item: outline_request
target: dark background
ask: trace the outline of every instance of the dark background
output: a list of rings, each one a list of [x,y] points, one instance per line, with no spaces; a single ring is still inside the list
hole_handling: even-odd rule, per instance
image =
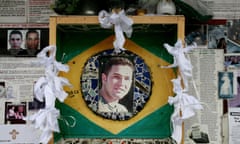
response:
[[[1,28],[0,31],[0,56],[10,56],[10,54],[9,54],[7,49],[8,45],[8,30],[30,30],[34,29],[36,30],[40,30],[40,49],[42,49],[47,46],[49,45],[49,29],[47,28],[33,28],[25,29],[27,28],[22,29],[16,28],[18,29],[12,28]],[[25,37],[22,38],[25,39]]]

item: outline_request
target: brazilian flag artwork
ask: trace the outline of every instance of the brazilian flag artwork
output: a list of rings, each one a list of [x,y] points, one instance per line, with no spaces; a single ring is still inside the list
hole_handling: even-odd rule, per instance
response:
[[[60,25],[57,28],[57,60],[69,65],[70,69],[69,73],[59,73],[68,79],[73,86],[65,88],[69,95],[64,103],[56,102],[56,107],[61,111],[61,119],[59,119],[60,133],[54,133],[55,139],[62,138],[123,138],[146,139],[150,138],[155,139],[162,139],[171,137],[172,130],[171,119],[171,115],[174,110],[173,106],[168,104],[168,97],[173,96],[171,79],[176,78],[176,69],[162,69],[161,66],[171,64],[173,59],[162,45],[165,43],[172,45],[177,41],[177,25],[164,25],[160,24],[154,25],[145,25],[134,25],[131,38],[127,38],[123,48],[127,49],[118,54],[113,52],[113,42],[115,38],[113,31],[111,30],[102,29],[96,25],[87,26],[83,25],[70,25],[72,26]],[[134,86],[132,89],[132,96],[133,102],[131,105],[133,108],[132,115],[119,116],[118,114],[102,115],[95,112],[97,106],[99,86],[99,76],[98,72],[101,67],[97,58],[104,55],[122,55],[132,57],[135,64],[135,71]]]

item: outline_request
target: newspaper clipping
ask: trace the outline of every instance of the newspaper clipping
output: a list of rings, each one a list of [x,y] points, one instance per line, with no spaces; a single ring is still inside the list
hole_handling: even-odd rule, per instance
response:
[[[221,119],[223,111],[222,108],[222,100],[218,96],[218,90],[217,92],[218,84],[218,77],[217,75],[218,71],[223,71],[223,59],[224,53],[222,49],[208,49],[202,48],[200,49],[196,49],[189,53],[189,57],[193,66],[193,78],[190,84],[191,88],[189,93],[198,98],[203,105],[204,109],[195,116],[187,120],[184,124],[185,135],[184,138],[184,144],[190,144],[205,143],[218,144],[222,143],[221,130]]]
[[[235,107],[231,107],[230,109],[229,107],[229,144],[236,144],[240,143],[240,138],[239,140],[240,135],[239,131],[240,127],[240,109]]]
[[[34,96],[33,89],[35,81],[39,79],[40,77],[44,76],[44,67],[40,66],[37,62],[38,62],[36,57],[0,57],[0,103],[2,106],[0,109],[0,143],[22,143],[23,141],[27,143],[36,143],[37,139],[40,135],[39,136],[39,131],[31,127],[24,119],[24,117],[29,116],[41,108],[43,108],[43,102],[39,102],[34,100]],[[17,136],[16,133],[21,133],[21,137]],[[29,136],[31,133],[31,139]],[[38,106],[41,105],[42,107]]]
[[[1,97],[0,96],[1,101],[10,102],[17,102],[15,103],[22,102],[26,102],[33,101],[33,90],[34,82],[39,78],[44,75],[44,68],[36,64],[37,62],[37,58],[35,57],[27,57],[23,58],[17,57],[0,57],[0,84],[2,88]],[[3,117],[1,121],[2,123],[3,121]]]
[[[239,129],[240,127],[240,76],[239,67],[230,67],[232,68],[227,70],[230,71],[232,71],[234,74],[234,79],[235,85],[234,89],[236,89],[236,94],[235,92],[234,97],[228,100],[228,114],[226,118],[225,116],[223,120],[228,121],[228,134],[227,132],[228,139],[228,143],[225,144],[236,144],[240,143]]]
[[[204,3],[208,8],[208,9],[212,11],[214,16],[213,19],[239,19],[240,17],[240,8],[239,10],[240,5],[240,1],[238,0],[207,0],[202,0]]]
[[[54,0],[0,0],[0,19],[1,23],[48,23],[49,21],[49,16],[52,15],[56,15],[56,14],[50,7],[51,4],[53,4]]]

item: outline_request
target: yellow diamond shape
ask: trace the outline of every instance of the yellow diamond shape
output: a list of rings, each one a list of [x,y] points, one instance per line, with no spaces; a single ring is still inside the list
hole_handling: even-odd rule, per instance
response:
[[[86,104],[81,93],[81,88],[80,78],[84,67],[85,62],[92,56],[97,53],[101,51],[106,50],[113,47],[112,43],[115,37],[111,36],[106,39],[102,41],[75,57],[71,61],[67,62],[70,67],[70,71],[67,73],[61,73],[61,76],[68,78],[70,82],[73,86],[73,88],[66,88],[65,91],[80,91],[80,92],[73,97],[68,97],[64,103],[70,106],[77,111],[94,123],[108,131],[114,134],[117,134],[140,120],[156,110],[167,103],[168,97],[169,96],[173,95],[172,88],[172,84],[170,80],[174,78],[175,75],[172,69],[163,69],[158,66],[162,65],[168,65],[168,63],[160,58],[147,51],[143,48],[139,46],[131,40],[126,40],[125,48],[133,52],[142,58],[149,67],[152,75],[152,81],[153,83],[152,88],[152,92],[150,98],[143,109],[135,116],[128,120],[121,121],[113,120],[106,119],[100,116],[95,114]]]

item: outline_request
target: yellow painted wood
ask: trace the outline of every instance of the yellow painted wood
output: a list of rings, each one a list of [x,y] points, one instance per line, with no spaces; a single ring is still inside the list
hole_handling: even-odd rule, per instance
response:
[[[58,19],[54,18],[50,18],[49,21],[49,45],[56,45],[56,38],[57,28],[57,24],[56,20]]]
[[[130,16],[130,18],[132,18],[134,22],[134,24],[177,24],[178,30],[177,29],[177,34],[179,39],[184,40],[185,32],[185,17],[181,15],[165,15],[163,16]],[[49,26],[50,26],[49,32],[50,36],[50,44],[56,44],[56,31],[57,25],[72,25],[77,24],[75,25],[84,24],[99,24],[98,20],[98,16],[51,16],[50,18],[50,22]]]

